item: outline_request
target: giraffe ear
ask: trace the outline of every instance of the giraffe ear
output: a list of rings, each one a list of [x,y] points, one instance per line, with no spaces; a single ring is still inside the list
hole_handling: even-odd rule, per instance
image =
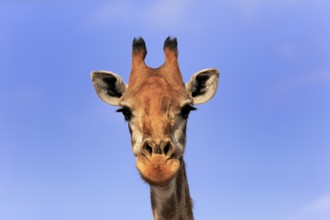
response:
[[[91,75],[92,81],[96,92],[101,99],[105,102],[109,104],[117,106],[118,104],[119,106],[119,100],[125,91],[127,87],[127,86],[123,81],[120,76],[111,72],[105,71],[95,71],[91,73]]]
[[[195,104],[201,104],[206,102],[210,100],[215,94],[217,89],[219,77],[219,70],[217,69],[210,68],[208,69],[204,69],[192,75],[191,79],[190,80],[185,86],[188,93],[192,96],[194,105]]]

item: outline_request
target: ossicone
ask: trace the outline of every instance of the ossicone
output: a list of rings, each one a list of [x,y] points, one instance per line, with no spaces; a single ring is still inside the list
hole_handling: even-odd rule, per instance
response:
[[[177,51],[177,40],[174,36],[173,38],[169,36],[170,37],[167,37],[164,43],[164,51],[167,48],[173,51]]]
[[[134,56],[138,56],[142,58],[144,60],[146,56],[147,52],[146,45],[144,39],[141,37],[137,37],[139,38],[134,38],[133,40],[132,47],[132,51]]]
[[[169,36],[170,37],[167,37],[164,43],[164,47],[165,59],[165,63],[172,62],[177,62],[178,52],[177,44],[177,40],[174,36],[173,38]]]

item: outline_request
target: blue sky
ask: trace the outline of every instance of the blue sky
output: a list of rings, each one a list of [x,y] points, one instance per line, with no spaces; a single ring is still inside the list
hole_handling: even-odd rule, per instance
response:
[[[221,78],[217,94],[209,103],[199,106],[197,111],[192,113],[188,124],[186,160],[189,183],[195,207],[195,219],[254,220],[330,220],[330,12],[330,2],[323,0],[290,0],[264,1],[258,0],[210,1],[184,0],[140,1],[113,1],[55,2],[43,1],[1,1],[0,8],[0,220],[29,220],[152,219],[148,186],[141,180],[135,167],[135,159],[131,150],[128,129],[121,115],[115,113],[116,108],[106,105],[95,94],[89,75],[92,70],[106,69],[119,73],[127,83],[131,61],[131,42],[135,36],[144,36],[148,49],[147,64],[152,67],[160,66],[164,60],[162,48],[165,38],[170,35],[178,37],[180,66],[185,82],[195,72],[208,67],[215,67],[221,69]]]

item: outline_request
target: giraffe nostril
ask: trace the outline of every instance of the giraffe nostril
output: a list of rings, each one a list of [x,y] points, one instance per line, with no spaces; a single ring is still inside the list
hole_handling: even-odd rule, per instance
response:
[[[143,145],[143,152],[142,152],[146,157],[150,158],[156,155],[157,154],[162,155],[167,157],[171,157],[174,152],[173,151],[173,146],[171,142],[169,141],[161,141],[160,144],[155,144],[157,143],[147,140],[149,141],[145,141]]]
[[[167,146],[164,147],[164,151],[163,149],[165,155],[167,155],[168,151],[169,153],[170,147],[171,147],[169,143],[165,145]]]
[[[145,147],[147,151],[150,155],[152,155],[152,147],[148,144],[147,143]]]

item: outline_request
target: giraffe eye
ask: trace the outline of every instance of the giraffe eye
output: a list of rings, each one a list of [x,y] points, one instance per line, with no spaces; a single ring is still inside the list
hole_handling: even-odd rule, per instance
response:
[[[189,115],[190,112],[198,109],[196,109],[196,108],[190,105],[186,105],[182,107],[180,114],[183,118],[187,119]]]
[[[128,121],[131,119],[132,115],[132,110],[131,112],[130,108],[126,107],[123,107],[119,109],[115,112],[121,112],[124,116],[125,120]]]

